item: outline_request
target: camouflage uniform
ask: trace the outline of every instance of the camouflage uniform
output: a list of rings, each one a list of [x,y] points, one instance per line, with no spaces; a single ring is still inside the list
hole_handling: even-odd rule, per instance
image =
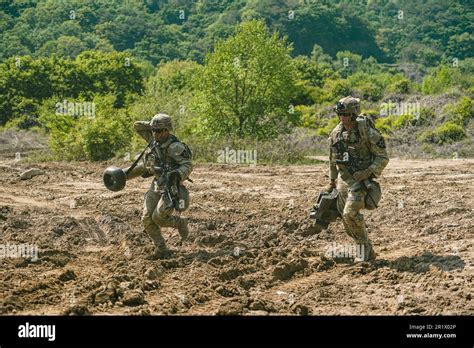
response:
[[[342,160],[345,154],[335,152],[333,145],[339,141],[342,140],[350,155],[359,159],[357,171],[366,171],[369,180],[378,177],[389,162],[384,139],[382,135],[374,128],[367,127],[367,135],[368,141],[364,141],[357,124],[350,130],[346,130],[341,122],[339,123],[330,134],[329,141],[330,148],[329,175],[332,183],[337,179],[337,188],[338,192],[337,203],[337,207],[340,214],[347,234],[352,237],[357,244],[363,244],[368,248],[367,252],[373,253],[372,257],[375,257],[367,231],[363,216],[359,211],[365,207],[366,192],[360,182],[354,179],[354,173],[350,173],[351,169],[349,165],[345,164],[336,163],[336,160]],[[340,100],[343,100],[352,97],[347,97]]]
[[[163,194],[164,190],[164,181],[162,175],[153,169],[165,163],[175,170],[179,173],[178,184],[188,178],[192,170],[191,154],[188,148],[173,135],[171,135],[163,141],[157,144],[154,150],[148,149],[145,154],[143,162],[137,169],[137,171],[134,175],[140,174],[144,177],[154,176],[155,177],[151,184],[150,189],[146,192],[142,220],[144,229],[151,237],[155,245],[155,258],[160,258],[168,253],[164,239],[161,233],[161,227],[177,227],[182,239],[186,238],[188,233],[187,226],[187,219],[172,215],[174,208],[168,205],[169,201],[167,197]],[[151,129],[150,122],[144,121],[139,121],[134,124],[134,128],[137,133],[149,143],[155,142]],[[189,192],[181,186],[180,191],[180,204],[183,204],[186,209],[189,205]]]

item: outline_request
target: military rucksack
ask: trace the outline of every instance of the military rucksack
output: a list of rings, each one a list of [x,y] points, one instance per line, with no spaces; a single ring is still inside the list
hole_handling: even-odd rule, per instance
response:
[[[172,143],[179,142],[185,147],[185,149],[181,155],[186,158],[191,160],[193,156],[193,153],[189,146],[185,143],[177,139],[177,137],[173,135],[171,135],[171,140],[169,144],[167,146],[165,150],[166,151]]]
[[[370,128],[374,129],[378,131],[375,125],[374,119],[368,115],[361,114],[356,119],[358,127],[359,132],[362,140],[370,150],[372,145],[371,145],[368,134]],[[379,183],[372,178],[370,181],[370,189],[367,193],[365,200],[365,205],[366,209],[371,210],[376,209],[381,197],[382,193],[381,188]]]
[[[372,116],[363,114],[361,114],[357,117],[356,121],[358,126],[358,129],[362,139],[369,149],[370,149],[371,146],[370,141],[368,135],[368,129],[370,128],[374,129],[378,131],[375,125],[375,121]]]

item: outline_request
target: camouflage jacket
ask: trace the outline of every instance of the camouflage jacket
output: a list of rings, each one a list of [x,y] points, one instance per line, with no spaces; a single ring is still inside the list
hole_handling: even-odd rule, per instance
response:
[[[158,178],[159,175],[153,170],[153,166],[160,166],[164,163],[168,165],[174,170],[178,171],[182,182],[187,179],[192,171],[192,157],[188,148],[173,135],[170,135],[164,142],[156,144],[153,150],[149,148],[147,149],[143,158],[143,165],[139,167],[144,168],[143,175],[150,176],[154,175]],[[134,128],[137,133],[149,143],[150,143],[154,140],[149,122],[145,121],[138,121],[134,123]]]
[[[353,172],[360,170],[369,169],[374,177],[378,177],[389,162],[385,142],[383,137],[376,129],[366,126],[367,138],[368,141],[365,141],[361,133],[359,124],[347,132],[344,128],[341,122],[332,131],[329,138],[330,153],[329,164],[329,175],[331,180],[336,180],[338,174],[345,183],[350,184],[355,182],[352,176]],[[348,153],[336,150],[334,146],[338,141],[342,141]],[[350,159],[358,165],[342,164],[336,162],[336,160],[346,161]]]

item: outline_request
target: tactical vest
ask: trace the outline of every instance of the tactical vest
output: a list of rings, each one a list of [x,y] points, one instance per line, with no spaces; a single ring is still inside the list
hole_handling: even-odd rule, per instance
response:
[[[346,181],[346,180],[351,178],[353,172],[366,169],[370,166],[373,161],[373,155],[370,148],[370,142],[368,136],[368,131],[369,123],[365,117],[358,117],[356,120],[357,124],[357,128],[355,128],[350,131],[345,131],[342,125],[336,135],[335,143],[341,141],[344,143],[346,151],[339,150],[335,150],[335,156],[337,160],[343,161],[347,161],[351,160],[351,164],[337,164],[341,172],[342,179]],[[357,162],[357,165],[352,165]]]
[[[175,135],[170,135],[170,137],[167,141],[166,146],[161,146],[160,144],[154,143],[151,149],[148,149],[145,159],[145,164],[146,168],[150,170],[152,166],[159,166],[163,164],[169,165],[168,166],[173,169],[176,169],[179,165],[168,153],[169,148],[173,143],[180,142]],[[192,152],[188,146],[185,143],[181,142],[185,148],[184,152],[186,152],[185,156],[192,159]]]

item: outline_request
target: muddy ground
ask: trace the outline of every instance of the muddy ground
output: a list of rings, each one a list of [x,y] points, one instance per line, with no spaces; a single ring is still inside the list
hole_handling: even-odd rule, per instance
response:
[[[198,165],[192,175],[194,183],[187,184],[192,196],[191,208],[182,214],[190,219],[191,239],[181,244],[177,231],[164,228],[164,235],[175,254],[170,260],[149,261],[144,258],[152,250],[151,241],[142,229],[140,220],[144,194],[151,179],[137,179],[129,182],[123,191],[115,193],[104,189],[101,176],[108,163],[25,163],[8,157],[0,161],[0,243],[7,245],[35,244],[39,250],[38,259],[5,257],[0,260],[0,314],[61,314],[212,315],[216,314],[263,315],[358,315],[451,314],[472,315],[474,208],[474,159],[420,161],[392,159],[380,180],[383,188],[383,198],[378,210],[364,212],[378,257],[375,261],[366,263],[336,262],[323,256],[329,245],[351,243],[339,221],[318,235],[308,235],[308,212],[319,190],[328,181],[326,164],[298,166],[226,166]],[[27,180],[19,180],[19,173],[32,167],[42,169],[46,173]]]

